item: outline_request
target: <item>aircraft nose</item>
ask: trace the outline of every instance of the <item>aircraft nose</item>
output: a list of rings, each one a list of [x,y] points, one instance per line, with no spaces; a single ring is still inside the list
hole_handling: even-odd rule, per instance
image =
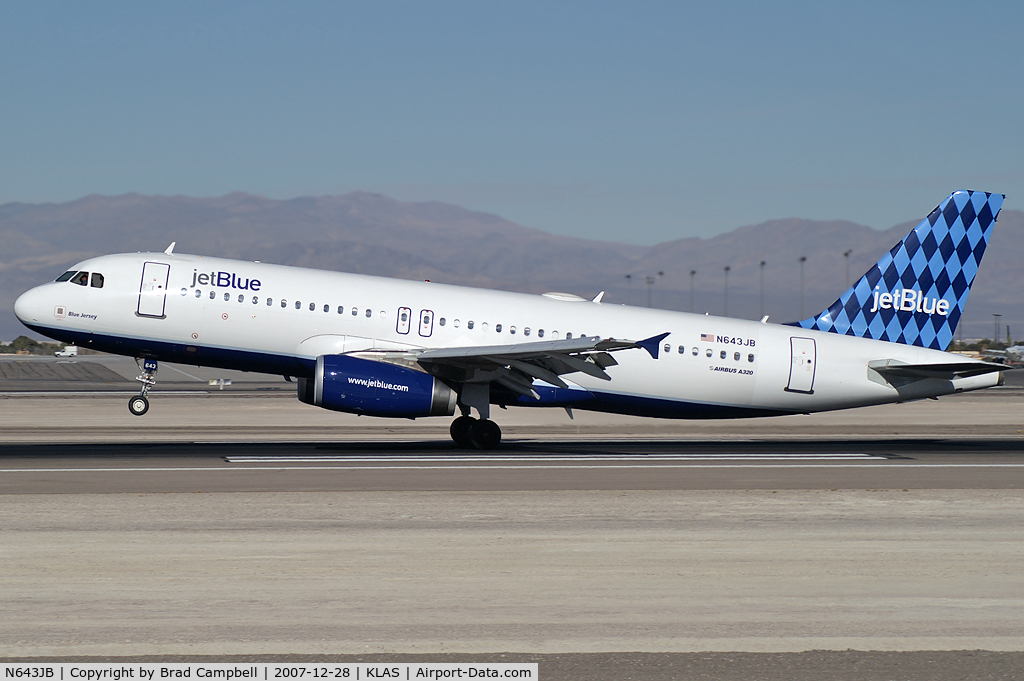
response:
[[[14,309],[15,314],[22,323],[27,324],[38,322],[40,316],[41,296],[38,287],[29,290],[18,297],[15,302]]]

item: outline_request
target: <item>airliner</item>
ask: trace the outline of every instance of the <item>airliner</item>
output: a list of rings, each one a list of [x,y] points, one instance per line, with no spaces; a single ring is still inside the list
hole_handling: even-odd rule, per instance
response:
[[[131,414],[145,415],[160,360],[295,377],[299,401],[326,409],[377,417],[455,416],[449,432],[457,446],[486,450],[499,446],[501,429],[490,417],[491,405],[573,409],[675,419],[741,418],[799,414],[932,398],[1001,384],[1003,365],[947,353],[1005,196],[967,190],[953,192],[827,309],[798,323],[779,324],[619,305],[563,293],[523,294],[174,253],[174,242],[163,252],[105,255],[80,262],[52,281],[25,292],[15,303],[16,316],[31,330],[65,343],[135,358],[140,368],[141,392],[128,400]]]

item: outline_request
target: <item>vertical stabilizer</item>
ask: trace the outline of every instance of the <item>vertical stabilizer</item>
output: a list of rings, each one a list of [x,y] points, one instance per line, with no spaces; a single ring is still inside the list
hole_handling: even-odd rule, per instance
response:
[[[822,331],[945,350],[952,340],[1004,198],[1001,194],[962,190],[953,193],[938,206],[859,280],[824,312],[792,325]]]

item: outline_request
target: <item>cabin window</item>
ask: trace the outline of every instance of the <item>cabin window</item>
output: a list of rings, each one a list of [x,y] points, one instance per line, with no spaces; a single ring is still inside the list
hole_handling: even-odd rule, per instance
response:
[[[253,296],[252,300],[252,304],[256,305],[257,303],[258,305],[259,300],[258,296]]]
[[[752,354],[748,354],[747,359],[748,362],[753,362],[754,360],[754,354],[750,353]]]
[[[187,289],[183,287],[182,289],[181,287],[180,294],[182,296],[186,296],[187,294]]]
[[[340,305],[339,305],[337,309],[337,313],[340,314],[344,314],[344,306]]]
[[[544,336],[544,329],[539,329],[537,333],[537,334],[539,338],[543,338]]]
[[[500,323],[495,325],[495,330],[498,334],[499,333],[502,331],[502,326]]]
[[[369,318],[372,316],[372,312],[370,309],[366,309],[365,311],[365,315],[368,319]]]
[[[565,338],[568,339],[572,339],[572,337],[573,337],[571,332],[565,334]]]
[[[227,293],[227,292],[223,294],[223,297],[224,301],[228,301],[230,298],[230,293]]]
[[[65,282],[71,279],[76,273],[76,271],[67,271],[58,277],[55,281],[58,282]]]
[[[727,356],[727,352],[725,350],[721,350],[723,351],[720,351],[720,359],[724,360]]]
[[[707,358],[711,358],[713,355],[713,350],[709,348],[708,348],[706,352],[706,356]]]
[[[386,319],[386,311],[382,310],[379,313],[379,318],[383,320],[384,319]]]
[[[216,291],[212,290],[209,293],[209,298],[212,300],[216,298]]]
[[[552,334],[552,338],[557,339],[558,339],[559,335],[559,332],[556,330],[554,330],[550,333]]]
[[[266,301],[267,306],[272,306],[273,302],[273,299],[271,298],[267,298]]]
[[[679,346],[678,347],[678,354],[685,354],[685,347],[681,345]]]
[[[487,322],[483,322],[482,324],[481,322],[481,328],[484,332],[488,331],[488,324]]]
[[[72,283],[82,286],[87,286],[88,282],[89,274],[88,272],[78,272],[71,280]]]
[[[467,328],[471,330],[474,328],[474,322],[471,320],[467,322]]]
[[[741,353],[739,352],[735,352],[734,355],[734,359],[735,361],[739,361],[741,357]]]
[[[243,294],[239,294],[237,299],[239,303],[243,303],[244,301],[244,296]]]
[[[195,292],[195,296],[196,298],[200,298],[202,294],[202,291],[198,289],[196,289]]]
[[[281,303],[280,304],[281,308],[286,308],[287,306],[287,302],[285,299],[281,299]]]
[[[699,353],[699,349],[696,347],[695,346],[692,350],[692,355],[696,357]]]
[[[671,348],[670,344],[666,343],[663,348],[665,353],[669,353],[671,349]]]
[[[530,334],[530,328],[528,327],[524,327],[523,334],[524,332],[524,336],[529,336]]]
[[[296,310],[301,309],[301,301],[295,301],[295,302],[294,306]]]
[[[324,313],[328,313],[330,308],[331,307],[327,304],[326,303],[323,307],[323,311]]]
[[[104,282],[104,277],[101,273],[97,273],[93,272],[91,279],[91,288],[103,288]]]
[[[357,307],[353,307],[351,310],[351,315],[354,316],[358,316],[358,309]]]
[[[509,329],[510,334],[514,335],[516,332],[516,328],[515,326],[511,326]]]
[[[445,326],[446,323],[446,319],[442,317],[438,321],[440,326]]]
[[[311,311],[315,311],[316,306],[314,302],[313,304],[312,301],[309,305],[309,310]]]

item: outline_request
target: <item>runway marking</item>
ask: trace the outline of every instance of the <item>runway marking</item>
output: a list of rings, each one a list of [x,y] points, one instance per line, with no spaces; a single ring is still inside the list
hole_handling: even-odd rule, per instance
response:
[[[997,463],[947,464],[925,464],[907,461],[866,461],[862,463],[810,464],[672,464],[622,465],[618,464],[573,466],[569,465],[546,466],[542,465],[452,466],[243,466],[177,467],[97,468],[46,468],[0,469],[0,473],[25,473],[152,472],[226,472],[249,471],[305,471],[384,470],[514,470],[537,469],[599,470],[608,469],[715,469],[722,468],[767,469],[837,468],[895,467],[918,468],[1024,468],[1024,463],[1001,464]]]
[[[675,454],[653,455],[590,454],[549,456],[545,455],[499,456],[473,455],[457,456],[362,456],[328,455],[284,456],[228,456],[222,457],[227,463],[283,463],[360,462],[396,462],[400,463],[417,462],[435,463],[450,462],[557,462],[580,461],[629,461],[637,463],[651,461],[705,461],[714,460],[731,461],[762,460],[766,461],[805,460],[856,460],[875,459],[888,460],[884,456],[859,453],[769,453],[725,454],[708,453],[704,454]]]

